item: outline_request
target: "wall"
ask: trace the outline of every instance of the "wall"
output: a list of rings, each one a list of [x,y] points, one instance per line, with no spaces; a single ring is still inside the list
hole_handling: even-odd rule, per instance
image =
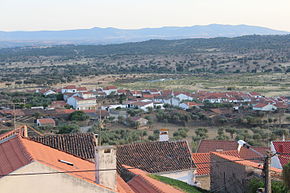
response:
[[[6,193],[77,193],[112,193],[113,191],[106,189],[94,184],[78,178],[71,176],[67,174],[54,174],[50,175],[44,175],[22,176],[8,176],[0,178],[0,182],[1,192]],[[46,166],[38,162],[33,162],[17,170],[12,173],[18,173],[52,172],[56,172],[51,168]]]
[[[157,175],[163,176],[174,179],[182,181],[192,185],[194,185],[195,179],[194,170],[185,170],[183,171],[169,172],[157,173]]]
[[[211,191],[222,193],[225,192],[243,193],[246,191],[246,187],[248,180],[255,176],[257,177],[261,174],[261,170],[235,163],[236,162],[231,162],[216,155],[212,154],[211,155],[211,162],[212,162],[211,166],[210,183]]]
[[[203,175],[201,176],[196,176],[196,180],[201,188],[206,190],[210,190],[210,175]]]

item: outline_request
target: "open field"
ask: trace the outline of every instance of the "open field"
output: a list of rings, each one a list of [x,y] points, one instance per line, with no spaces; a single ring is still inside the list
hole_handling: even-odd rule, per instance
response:
[[[134,81],[126,83],[119,83],[118,81],[114,84],[119,87],[125,88],[136,89],[144,89],[149,88],[168,89],[190,91],[202,90],[209,91],[224,91],[228,90],[241,91],[254,91],[259,92],[269,97],[283,95],[290,96],[290,77],[288,74],[280,73],[260,73],[258,74],[212,74],[194,75],[172,80],[156,81],[155,82],[149,81]]]

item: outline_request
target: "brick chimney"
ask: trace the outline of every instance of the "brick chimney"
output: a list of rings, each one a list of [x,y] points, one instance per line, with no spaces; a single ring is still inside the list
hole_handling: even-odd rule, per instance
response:
[[[114,190],[116,190],[116,186],[117,180],[116,181],[117,176],[116,165],[116,147],[112,146],[97,146],[96,149],[95,157],[96,169],[96,183],[99,184],[103,185]],[[101,171],[105,169],[107,169],[105,171]]]
[[[168,141],[169,139],[169,133],[168,135],[169,131],[168,129],[160,129],[159,136],[159,141]]]

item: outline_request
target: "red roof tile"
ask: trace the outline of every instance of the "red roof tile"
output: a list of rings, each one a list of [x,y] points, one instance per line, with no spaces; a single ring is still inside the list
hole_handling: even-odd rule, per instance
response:
[[[62,88],[65,89],[76,89],[76,86],[74,85],[69,85],[67,86]]]
[[[155,173],[169,171],[187,170],[190,169],[195,168],[194,162],[193,162],[190,150],[186,141],[167,141],[161,142],[157,142],[137,143],[133,144],[117,146],[117,160],[119,165],[129,165],[133,167],[139,168],[150,173]]]
[[[18,137],[14,135],[13,137],[12,135],[12,139],[5,141],[5,139],[1,141],[0,142],[0,175],[6,175],[14,171],[19,168],[24,166],[28,164],[33,160],[32,158],[26,150],[25,148]]]
[[[192,157],[194,162],[195,163],[197,168],[197,173],[195,174],[200,175],[209,175],[210,173],[210,153],[192,153]]]
[[[136,176],[131,179],[128,183],[135,193],[181,193],[183,192],[169,185],[154,179],[148,176],[148,173],[143,171],[139,169],[130,169],[130,172],[134,173]]]
[[[264,168],[262,167],[264,166],[258,163],[246,160],[239,159],[239,158],[234,156],[223,154],[220,152],[213,152],[211,153],[220,157],[236,163],[241,165],[248,166],[260,169]],[[283,170],[275,168],[272,167],[270,168],[272,172],[275,172],[281,174]]]
[[[201,140],[201,141],[197,150],[197,153],[202,153],[217,152],[233,150],[237,150],[238,144],[236,141],[218,140]],[[251,147],[258,151],[262,153],[266,153],[265,152],[270,149],[266,147]],[[249,153],[245,154],[248,155],[248,154]],[[244,149],[243,147],[242,149]]]
[[[276,152],[281,153],[290,153],[290,141],[274,141],[272,142],[276,151]],[[290,162],[290,155],[278,155],[278,157],[282,166],[283,166],[288,163]]]
[[[43,119],[38,119],[38,122],[42,124],[43,125],[49,124],[53,124],[54,126],[55,122],[52,118],[41,118]]]

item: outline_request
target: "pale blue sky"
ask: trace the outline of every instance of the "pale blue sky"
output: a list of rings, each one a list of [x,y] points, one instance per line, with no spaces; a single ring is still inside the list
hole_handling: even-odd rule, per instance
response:
[[[203,25],[215,23],[222,24],[241,24],[254,25],[268,27],[275,29],[290,31],[290,0],[0,0],[0,31],[28,30],[53,30],[74,29],[98,27],[136,28],[170,26],[182,26]]]

